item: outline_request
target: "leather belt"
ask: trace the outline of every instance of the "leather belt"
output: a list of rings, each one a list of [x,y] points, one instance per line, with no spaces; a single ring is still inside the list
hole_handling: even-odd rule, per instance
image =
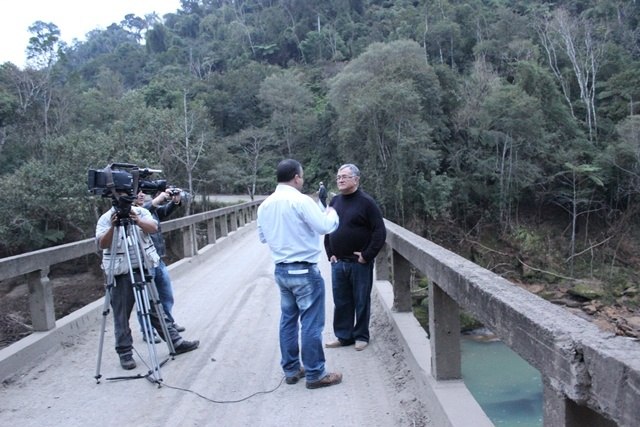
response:
[[[312,263],[304,261],[296,261],[292,262],[285,262],[277,263],[276,265],[284,266],[291,265],[303,265],[307,266],[314,265],[314,263]]]

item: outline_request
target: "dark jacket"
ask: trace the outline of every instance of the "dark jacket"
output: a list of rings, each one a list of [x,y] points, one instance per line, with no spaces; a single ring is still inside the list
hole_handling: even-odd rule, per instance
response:
[[[158,207],[153,206],[152,202],[148,201],[142,206],[151,212],[150,213],[158,223],[158,229],[156,233],[150,235],[158,254],[161,258],[166,256],[166,247],[162,232],[160,223],[171,215],[181,204],[177,204],[172,201]]]

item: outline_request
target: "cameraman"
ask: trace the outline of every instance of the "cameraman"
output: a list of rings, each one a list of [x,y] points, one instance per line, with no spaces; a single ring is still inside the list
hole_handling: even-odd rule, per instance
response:
[[[134,291],[129,272],[129,266],[126,258],[127,244],[127,237],[125,232],[120,233],[115,244],[116,254],[111,253],[114,232],[124,221],[131,221],[129,227],[138,226],[138,234],[144,251],[143,258],[151,262],[152,272],[157,265],[160,259],[149,235],[158,231],[158,224],[147,209],[136,206],[131,206],[127,218],[121,218],[119,213],[114,206],[100,217],[96,226],[96,237],[99,248],[103,250],[102,267],[106,274],[113,268],[114,286],[109,289],[111,306],[113,310],[114,330],[116,345],[115,349],[119,356],[121,367],[127,370],[136,368],[136,364],[132,356],[133,342],[129,322],[130,315],[135,303]],[[188,341],[183,339],[172,324],[167,324],[167,329],[176,354],[186,353],[198,347],[199,341]],[[152,304],[150,316],[152,325],[162,338],[166,340],[158,317]],[[119,192],[116,197],[120,206],[130,204],[136,199],[132,196],[128,196],[126,192]],[[131,268],[140,268],[139,261],[135,256],[131,258]]]
[[[161,230],[160,222],[171,216],[174,211],[182,204],[182,190],[177,188],[169,188],[164,191],[158,192],[152,200],[145,202],[145,193],[140,191],[137,196],[136,205],[141,206],[149,211],[158,224],[157,231],[150,235],[160,259],[158,265],[155,269],[154,279],[161,303],[168,323],[173,325],[178,332],[183,332],[185,328],[177,324],[174,319],[172,313],[172,308],[174,304],[174,300],[172,284],[167,267],[163,259],[166,255],[166,245]]]

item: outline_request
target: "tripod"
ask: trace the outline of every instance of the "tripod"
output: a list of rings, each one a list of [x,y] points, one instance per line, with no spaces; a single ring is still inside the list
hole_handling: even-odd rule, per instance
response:
[[[135,303],[136,311],[140,318],[150,361],[150,369],[146,375],[123,376],[110,378],[106,380],[117,380],[145,378],[156,384],[161,385],[162,379],[160,368],[168,359],[159,364],[154,338],[152,316],[156,316],[155,322],[159,325],[168,347],[171,357],[175,356],[175,350],[165,320],[165,314],[158,295],[151,272],[151,262],[148,258],[137,228],[128,217],[121,218],[119,214],[113,234],[110,250],[109,266],[106,272],[107,279],[99,346],[95,380],[99,383],[102,376],[100,372],[106,322],[112,300],[112,294],[117,286],[131,286]],[[128,271],[126,274],[114,275],[117,258],[125,260]],[[128,327],[128,315],[125,323],[124,327]],[[122,304],[126,307],[126,301],[118,301]],[[125,311],[132,307],[128,306]],[[118,256],[118,247],[120,252]]]

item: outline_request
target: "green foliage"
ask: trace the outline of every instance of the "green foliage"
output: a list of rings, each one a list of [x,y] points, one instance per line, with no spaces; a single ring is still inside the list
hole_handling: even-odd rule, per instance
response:
[[[639,114],[640,112],[640,62],[636,61],[623,68],[623,70],[613,76],[603,84],[602,90],[599,94],[598,98],[604,103],[601,112],[614,121],[619,121],[629,116]]]
[[[416,43],[408,41],[399,41],[386,44],[372,44],[369,50],[346,66],[330,83],[329,98],[337,113],[335,132],[340,141],[339,149],[342,158],[358,164],[364,173],[364,185],[377,195],[386,215],[402,220],[406,209],[419,200],[419,195],[405,184],[412,181],[415,174],[421,173],[431,177],[430,171],[438,167],[438,154],[434,147],[434,138],[430,135],[433,128],[441,125],[440,94],[438,80],[432,68],[425,63],[423,53]]]
[[[455,187],[455,183],[453,179],[444,174],[438,175],[432,169],[429,181],[425,178],[422,173],[419,173],[415,180],[416,192],[419,196],[423,205],[415,207],[424,212],[433,219],[446,218],[450,216],[452,205],[452,198]]]
[[[544,248],[543,245],[544,241],[544,237],[535,233],[535,231],[522,226],[515,228],[512,232],[512,237],[520,246],[520,250],[525,253],[537,253],[544,252]]]
[[[25,71],[11,64],[0,65],[0,159],[4,188],[23,191],[19,214],[3,207],[0,235],[7,254],[91,235],[96,213],[105,207],[104,201],[86,197],[86,169],[103,167],[112,162],[127,162],[163,169],[167,180],[198,192],[270,192],[273,187],[273,169],[281,157],[294,156],[304,163],[309,192],[322,180],[331,183],[338,165],[353,161],[363,170],[362,186],[379,201],[387,218],[425,231],[433,221],[444,220],[467,231],[479,224],[499,230],[524,248],[539,244],[535,230],[522,227],[521,212],[537,212],[539,221],[558,214],[557,223],[576,225],[576,236],[558,232],[558,247],[575,246],[576,268],[584,272],[580,249],[597,238],[595,225],[621,231],[637,209],[640,169],[637,109],[639,84],[637,38],[639,5],[634,2],[548,2],[457,0],[428,1],[330,0],[322,1],[182,1],[180,10],[162,17],[129,15],[107,29],[90,31],[86,40],[65,46],[54,23],[35,22],[29,46],[33,61]],[[586,124],[585,100],[568,55],[557,45],[557,67],[552,67],[544,40],[544,16],[552,16],[562,5],[572,21],[596,30],[600,51],[593,87],[596,125]],[[575,46],[585,47],[586,32]],[[566,210],[548,209],[554,203]]]
[[[308,130],[315,125],[314,100],[311,91],[303,85],[296,74],[288,71],[266,77],[262,84],[258,96],[266,113],[271,115],[270,126],[284,144],[280,151],[284,157],[299,157],[300,153],[299,143],[308,135]]]

